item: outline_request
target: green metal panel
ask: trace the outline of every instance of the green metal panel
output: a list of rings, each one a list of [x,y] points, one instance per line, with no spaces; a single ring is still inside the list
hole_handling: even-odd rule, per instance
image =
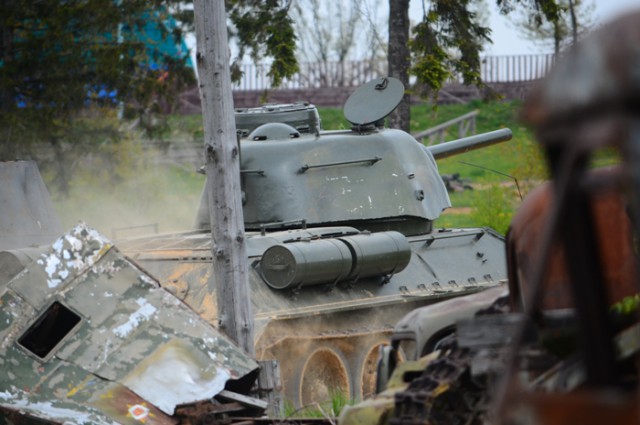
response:
[[[80,224],[62,237],[30,263],[7,285],[2,285],[0,317],[0,412],[36,423],[137,423],[143,419],[150,423],[176,423],[172,417],[176,406],[210,399],[224,389],[227,381],[245,376],[257,368],[257,364],[204,320],[159,285],[156,281],[123,256],[102,235]]]
[[[414,217],[420,220],[432,220],[439,216],[443,209],[450,205],[447,193],[430,156],[415,140],[405,133],[394,130],[379,130],[366,135],[359,135],[349,132],[325,134],[318,138],[310,136],[284,141],[242,142],[242,170],[260,170],[263,174],[247,174],[242,177],[246,201],[244,206],[245,226],[249,229],[257,229],[262,223],[283,222],[305,219],[308,226],[327,225],[333,223],[383,219],[394,217]]]

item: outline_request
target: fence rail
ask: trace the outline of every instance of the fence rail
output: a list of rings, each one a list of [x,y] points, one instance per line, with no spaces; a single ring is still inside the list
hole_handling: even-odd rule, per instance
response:
[[[530,81],[544,77],[554,63],[554,54],[539,54],[536,55],[488,56],[482,59],[481,70],[481,76],[484,81],[490,83],[517,82]]]
[[[428,146],[435,144],[443,143],[450,127],[458,126],[458,131],[457,138],[463,138],[468,134],[475,135],[476,131],[476,117],[479,113],[478,109],[455,118],[418,133],[413,134],[413,137],[420,142]]]
[[[291,78],[284,81],[279,89],[305,89],[347,87],[357,87],[374,78],[388,74],[386,60],[380,60],[368,61],[361,61],[331,62],[305,62],[300,64],[300,71]],[[481,59],[481,76],[484,82],[489,83],[521,82],[539,79],[547,73],[554,61],[554,54],[538,54],[534,55],[488,56]],[[240,67],[243,75],[240,81],[234,84],[233,89],[240,91],[249,91],[271,89],[270,80],[267,74],[269,66],[265,64],[245,64]],[[452,81],[462,82],[460,76],[453,76]]]

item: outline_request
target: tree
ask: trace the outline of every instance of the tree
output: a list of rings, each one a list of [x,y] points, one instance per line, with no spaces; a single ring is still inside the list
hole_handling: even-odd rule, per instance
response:
[[[0,4],[0,134],[0,160],[10,160],[22,157],[48,158],[41,146],[48,145],[56,166],[56,181],[62,190],[66,191],[71,168],[62,156],[66,144],[72,143],[82,149],[91,144],[118,143],[118,122],[101,120],[94,126],[87,126],[79,113],[90,107],[98,109],[106,105],[136,114],[148,110],[193,79],[193,72],[187,68],[188,50],[180,51],[181,27],[168,25],[175,0],[131,0],[123,1],[101,0],[44,0],[40,1],[8,0]]]
[[[392,77],[397,78],[404,84],[405,88],[409,88],[409,72],[411,61],[411,55],[409,47],[409,31],[410,25],[408,9],[409,9],[409,0],[389,0],[389,32],[388,55],[388,74]],[[395,128],[399,128],[409,132],[410,121],[410,99],[409,94],[405,92],[403,99],[396,110],[391,114],[389,127]]]
[[[301,57],[310,62],[315,62],[321,65],[319,76],[315,76],[322,86],[334,85],[343,86],[345,82],[344,65],[356,41],[355,33],[359,20],[355,8],[352,3],[345,4],[339,1],[297,0],[292,9],[296,30],[299,35],[299,53]],[[332,67],[332,62],[340,65],[337,69]]]
[[[274,87],[279,86],[284,78],[292,76],[298,71],[298,62],[295,53],[297,37],[294,30],[290,12],[291,0],[227,0],[227,13],[231,20],[230,35],[238,40],[239,53],[232,63],[231,78],[235,81],[241,77],[239,63],[247,52],[256,63],[265,56],[272,60],[268,74]]]
[[[120,149],[114,148],[122,139],[121,122],[117,117],[134,118],[153,136],[157,135],[158,126],[145,124],[153,122],[162,124],[166,121],[146,119],[172,103],[182,89],[194,82],[194,71],[189,66],[189,53],[182,43],[183,32],[193,28],[193,11],[188,2],[176,0],[42,0],[33,2],[24,0],[4,0],[0,5],[0,160],[23,158],[37,158],[47,174],[54,174],[53,182],[65,194],[76,163],[95,149],[107,150],[116,160]],[[232,33],[239,41],[241,52],[248,51],[257,59],[265,55],[273,57],[270,75],[275,85],[298,69],[295,57],[295,36],[288,14],[288,2],[247,0],[229,0]],[[118,177],[114,167],[107,167],[114,178]],[[87,113],[98,119],[87,120]]]
[[[165,42],[179,43],[182,34],[179,27],[165,25],[171,17],[172,0],[129,0],[124,2],[107,0],[70,0],[61,5],[60,1],[53,0],[33,2],[18,0],[9,0],[0,5],[0,29],[2,33],[0,77],[1,108],[5,114],[9,112],[16,114],[28,110],[45,111],[59,117],[84,108],[88,101],[105,102],[110,101],[130,104],[134,101],[143,104],[154,94],[174,81],[183,78],[188,58],[188,51],[168,51]],[[158,32],[160,39],[152,39],[151,32]],[[101,95],[107,92],[111,97]]]
[[[529,16],[521,12],[517,14],[512,18],[512,22],[520,29],[526,38],[535,42],[544,47],[552,46],[555,54],[558,54],[569,46],[574,44],[588,32],[593,24],[592,16],[596,5],[592,1],[574,0],[558,0],[560,11],[560,15],[558,20],[554,22],[549,21],[539,24],[531,19]]]
[[[375,31],[375,27],[378,23],[368,22],[375,19],[374,12],[379,1],[356,0],[352,2],[346,2],[339,0],[294,0],[291,14],[298,37],[298,57],[307,62],[313,62],[314,66],[309,69],[309,78],[323,86],[344,86],[349,87],[362,82],[356,78],[363,76],[350,68],[348,62],[354,58],[362,60],[364,54],[368,60],[370,74],[380,74],[372,70],[381,62],[382,44]]]
[[[244,228],[240,190],[240,157],[236,137],[228,53],[224,3],[207,0],[194,1],[197,36],[197,63],[201,78],[200,91],[203,109],[207,182],[207,194],[212,236],[213,272],[208,283],[211,292],[216,294],[220,328],[250,355],[254,354],[253,318],[249,293],[246,247],[244,243]]]
[[[402,19],[396,19],[394,16],[407,15],[409,1],[389,0],[390,10],[396,10],[389,20],[389,75],[402,75],[401,68],[410,66],[410,74],[415,75],[417,85],[424,88],[423,94],[437,93],[451,76],[458,74],[465,84],[483,86],[480,76],[480,53],[484,42],[490,42],[490,29],[482,24],[478,14],[472,9],[470,0],[451,1],[447,0],[433,0],[427,3],[423,2],[424,15],[421,22],[414,27],[411,39],[407,34],[409,29]],[[535,22],[554,21],[558,19],[559,10],[555,0],[496,0],[502,13],[507,14],[516,8],[516,4],[528,11],[532,15]],[[402,125],[402,129],[408,132],[410,119],[408,106],[401,110],[403,116],[396,121]],[[404,39],[409,39],[410,57],[405,54],[392,57],[392,51],[401,50]],[[407,77],[404,86],[409,87]]]

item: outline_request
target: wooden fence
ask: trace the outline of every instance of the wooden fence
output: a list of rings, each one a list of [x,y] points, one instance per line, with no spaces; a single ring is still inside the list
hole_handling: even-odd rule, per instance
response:
[[[290,79],[284,81],[280,88],[297,90],[304,89],[346,87],[357,87],[374,78],[385,75],[387,71],[387,64],[385,60],[363,61],[329,62],[306,62],[300,64],[300,71]],[[534,55],[488,56],[482,58],[481,69],[481,76],[484,82],[491,83],[523,82],[539,79],[547,73],[554,60],[554,54],[538,54]],[[270,81],[267,75],[268,65],[245,64],[241,66],[243,77],[238,83],[234,84],[233,89],[237,91],[252,91],[270,89]],[[452,82],[461,81],[460,77],[453,77]]]
[[[444,142],[450,128],[456,126],[458,127],[457,138],[462,138],[468,135],[476,135],[476,117],[479,113],[478,109],[473,111],[420,132],[413,134],[414,138],[421,143],[430,146],[434,144],[439,144]]]

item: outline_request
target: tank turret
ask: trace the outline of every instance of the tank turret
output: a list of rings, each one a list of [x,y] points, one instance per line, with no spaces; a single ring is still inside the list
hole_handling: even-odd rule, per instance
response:
[[[241,182],[252,307],[255,315],[256,353],[258,360],[279,359],[285,396],[297,406],[325,400],[337,390],[352,398],[360,398],[375,391],[375,368],[379,344],[387,341],[395,323],[408,312],[426,304],[500,285],[507,279],[503,236],[488,228],[434,229],[433,223],[451,203],[434,159],[511,138],[507,129],[427,148],[404,131],[383,128],[384,118],[395,109],[405,91],[398,79],[380,78],[357,89],[345,104],[345,115],[353,127],[347,130],[322,131],[316,109],[312,104],[273,105],[236,111],[241,161]],[[205,191],[196,219],[196,231],[121,241],[117,245],[205,319],[217,324],[216,295],[207,292],[211,271],[211,238]]]
[[[353,125],[352,130],[303,133],[296,128],[314,128],[319,122],[307,103],[303,112],[308,119],[307,125],[300,121],[300,110],[290,110],[290,105],[271,105],[261,108],[236,111],[236,119],[243,128],[246,122],[260,115],[262,122],[271,109],[279,121],[266,123],[253,129],[241,142],[241,178],[245,229],[257,231],[265,227],[272,230],[299,227],[303,223],[309,227],[328,226],[351,226],[372,231],[393,230],[409,235],[428,233],[432,230],[432,223],[450,203],[446,188],[441,179],[434,158],[443,158],[511,139],[511,130],[503,129],[425,148],[406,132],[380,127],[385,117],[396,107],[405,89],[397,79],[386,78],[373,81],[358,89],[345,104],[345,115]],[[205,230],[210,228],[206,196],[204,191],[195,227]],[[244,135],[247,130],[241,129],[238,134]]]

